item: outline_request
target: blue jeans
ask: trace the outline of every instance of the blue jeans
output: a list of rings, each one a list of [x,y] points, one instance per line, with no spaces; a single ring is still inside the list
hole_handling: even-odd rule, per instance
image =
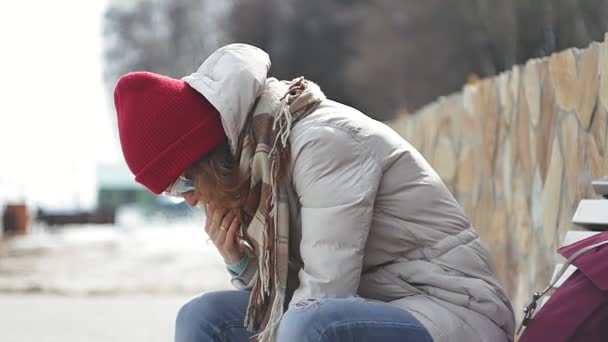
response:
[[[369,301],[359,297],[331,298],[305,301],[297,304],[285,313],[278,329],[277,342],[360,342],[364,341],[403,342],[432,342],[432,338],[418,320],[407,311],[381,302]],[[175,342],[200,342],[211,341],[234,342],[248,342],[251,335],[246,331],[243,323],[250,293],[246,291],[221,291],[202,294],[186,303],[179,311],[176,321]]]

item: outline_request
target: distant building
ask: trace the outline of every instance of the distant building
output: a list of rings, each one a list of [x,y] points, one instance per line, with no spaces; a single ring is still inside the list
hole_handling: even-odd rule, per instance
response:
[[[123,207],[138,208],[144,216],[154,216],[158,215],[169,216],[191,215],[191,209],[183,202],[179,203],[163,196],[157,196],[141,185],[134,181],[134,177],[130,171],[124,163],[116,163],[112,164],[99,164],[97,167],[97,201],[99,210],[111,210],[115,212]]]
[[[156,202],[155,196],[149,192],[146,188],[135,182],[133,176],[125,165],[121,163],[114,164],[99,164],[97,167],[97,202],[99,208],[108,209],[115,209],[121,206],[129,204],[151,204]]]

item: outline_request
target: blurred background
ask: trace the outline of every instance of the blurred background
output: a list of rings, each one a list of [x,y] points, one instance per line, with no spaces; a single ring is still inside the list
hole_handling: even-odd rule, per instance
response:
[[[363,110],[369,116],[385,121],[413,113],[439,97],[459,91],[465,84],[496,75],[528,60],[602,40],[608,28],[608,0],[463,0],[459,1],[337,0],[121,0],[89,1],[63,0],[56,1],[4,2],[0,5],[0,35],[3,48],[0,57],[0,214],[3,219],[0,231],[0,332],[2,341],[164,341],[172,339],[173,320],[179,305],[198,292],[230,287],[220,257],[204,235],[202,213],[183,204],[153,196],[135,182],[123,161],[118,143],[112,96],[115,81],[126,72],[144,70],[177,77],[192,73],[214,49],[231,42],[247,42],[268,51],[272,59],[272,75],[285,80],[303,75],[319,84],[329,97]]]

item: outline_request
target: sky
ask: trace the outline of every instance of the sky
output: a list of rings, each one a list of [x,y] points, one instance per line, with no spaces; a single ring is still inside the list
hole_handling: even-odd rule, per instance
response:
[[[58,0],[54,1],[35,0],[31,1],[5,1],[0,3],[0,41],[2,45],[0,55],[0,205],[13,201],[26,201],[29,205],[50,208],[91,208],[95,203],[95,168],[98,163],[122,162],[118,143],[115,137],[112,119],[115,111],[103,88],[102,39],[102,18],[107,1]]]

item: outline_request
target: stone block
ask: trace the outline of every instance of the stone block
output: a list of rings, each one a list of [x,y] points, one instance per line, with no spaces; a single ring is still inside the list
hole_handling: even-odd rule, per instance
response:
[[[531,224],[535,232],[536,231],[542,230],[543,224],[543,186],[538,168],[535,168],[532,184],[528,189],[529,193],[529,205],[531,221]]]
[[[585,136],[581,132],[578,121],[574,115],[566,115],[561,123],[561,133],[565,171],[567,182],[567,192],[570,203],[579,200],[579,182],[581,182],[581,175],[583,170],[585,154]]]
[[[405,133],[404,138],[409,141],[411,142],[410,140],[414,135],[414,134],[416,127],[416,120],[413,118],[409,118],[406,120],[401,120],[404,121],[403,123]]]
[[[469,147],[465,147],[461,152],[460,159],[458,163],[458,171],[457,188],[459,193],[471,194],[473,190],[473,186],[475,181],[474,168],[472,151]]]
[[[509,219],[504,201],[500,201],[491,214],[489,224],[486,230],[485,236],[481,240],[489,247],[498,273],[504,276],[508,275],[509,256],[506,252],[510,244],[509,240],[510,236],[508,229]]]
[[[549,64],[549,68],[555,89],[556,93],[557,102],[562,109],[569,111],[575,109],[577,102],[577,98],[578,92],[576,88],[578,86],[577,77],[577,70],[576,61],[572,51],[570,50],[566,50],[550,56]]]
[[[496,81],[498,89],[498,97],[500,105],[500,119],[502,123],[505,127],[509,127],[511,123],[512,114],[514,105],[513,106],[514,101],[513,96],[511,92],[510,85],[511,72],[502,72],[498,77]]]
[[[604,138],[604,157],[608,158],[608,125],[607,123]]]
[[[491,186],[486,186],[482,183],[481,186],[478,201],[474,205],[473,212],[471,218],[473,226],[479,231],[483,231],[483,234],[485,234],[492,230],[491,224],[494,212],[494,205],[493,194],[491,190]]]
[[[603,105],[604,109],[608,109],[608,40],[598,45],[599,75],[599,102]]]
[[[507,145],[507,141],[511,140],[507,139],[499,143],[497,147],[497,152],[495,169],[493,177],[491,178],[496,196],[504,199],[507,193],[510,192],[510,187],[505,189],[505,180],[506,176],[505,173],[510,173],[510,170],[505,170],[506,168],[504,164],[510,162],[509,158],[504,159],[505,151],[506,149],[508,154],[510,154],[510,146]],[[510,208],[510,202],[507,201],[508,203],[507,209]],[[508,189],[508,191],[504,190]]]
[[[528,203],[528,189],[525,185],[521,177],[513,177],[513,187],[511,204],[512,208],[511,212],[512,218],[512,224],[514,228],[514,236],[517,241],[518,253],[523,257],[527,256],[529,252],[532,229],[530,221],[530,215]]]
[[[424,139],[424,132],[420,125],[422,115],[425,113],[415,114],[415,120],[414,124],[413,124],[415,128],[412,135],[411,136],[409,142],[417,149],[421,152],[422,152],[422,147]]]
[[[598,93],[599,82],[598,59],[598,44],[594,43],[582,52],[578,62],[577,89],[578,93],[577,98],[578,98],[576,110],[581,126],[586,129],[590,127],[593,109],[595,105]]]
[[[463,123],[465,115],[462,96],[460,93],[456,95],[452,95],[445,99],[445,106],[448,111],[451,118],[450,123],[449,131],[452,139],[458,150],[462,147],[462,136],[469,133],[463,132]]]
[[[477,113],[481,114],[480,118],[482,127],[482,142],[481,146],[483,151],[483,158],[482,163],[486,164],[484,168],[484,175],[492,176],[493,172],[493,164],[496,144],[498,143],[498,105],[497,90],[494,82],[491,78],[479,83],[480,91],[478,94],[476,103],[477,107]]]
[[[513,294],[510,294],[511,301],[516,314],[516,322],[520,322],[523,310],[523,309],[528,303],[531,297],[533,291],[532,291],[529,283],[530,281],[528,265],[528,262],[521,260],[518,265],[516,273],[512,272],[509,274],[517,274],[516,281],[516,286]]]
[[[569,202],[567,196],[561,196],[560,202],[560,209],[558,223],[556,238],[556,245],[559,246],[561,245],[568,231],[570,231],[575,228],[572,222],[574,212],[574,208]]]
[[[420,147],[421,152],[425,157],[430,159],[434,146],[435,140],[437,135],[436,116],[436,111],[434,109],[423,112],[419,118],[418,125],[419,130],[422,132],[422,141]]]
[[[606,110],[602,105],[598,105],[595,112],[594,117],[591,128],[590,133],[594,140],[600,156],[608,157],[606,148],[607,130],[607,122],[608,116]]]
[[[435,148],[433,156],[433,166],[436,171],[445,182],[451,182],[454,178],[455,173],[456,169],[456,158],[454,149],[454,145],[448,136],[441,136]]]
[[[529,112],[529,119],[533,126],[537,126],[540,117],[541,93],[541,87],[538,67],[540,63],[535,58],[527,62],[524,69],[524,80],[523,85]]]
[[[564,165],[564,160],[560,152],[557,138],[555,138],[552,144],[553,144],[547,177],[544,186],[542,196],[543,222],[544,240],[548,245],[553,243],[557,226],[561,195],[561,190],[563,181]]]
[[[474,112],[464,111],[463,113],[461,125],[463,133],[461,137],[461,145],[473,145],[479,143],[481,138],[480,136],[481,124],[479,120],[475,115]]]
[[[521,86],[521,79],[522,67],[516,64],[512,69],[510,73],[509,85],[511,96],[513,109],[514,107],[515,109],[519,101],[520,90]],[[514,111],[511,112],[514,113]],[[511,120],[508,121],[511,122]]]
[[[501,172],[501,179],[502,183],[503,195],[507,203],[507,208],[510,213],[512,209],[511,202],[512,204],[512,182],[513,166],[511,157],[512,155],[512,144],[510,140],[506,139],[502,144],[502,152],[498,157],[500,158],[502,171]]]
[[[542,73],[542,101],[539,125],[537,128],[537,136],[536,153],[541,179],[544,183],[548,167],[548,162],[551,152],[552,143],[555,133],[558,107],[555,101],[555,93],[550,75],[549,71]]]
[[[536,150],[535,151],[536,143],[535,145],[536,139],[528,118],[528,110],[523,93],[520,96],[516,121],[516,127],[517,131],[516,140],[513,140],[517,147],[517,156],[524,172],[523,175],[526,181],[526,184],[530,185],[531,183],[534,165]],[[523,92],[523,87],[521,91]]]

